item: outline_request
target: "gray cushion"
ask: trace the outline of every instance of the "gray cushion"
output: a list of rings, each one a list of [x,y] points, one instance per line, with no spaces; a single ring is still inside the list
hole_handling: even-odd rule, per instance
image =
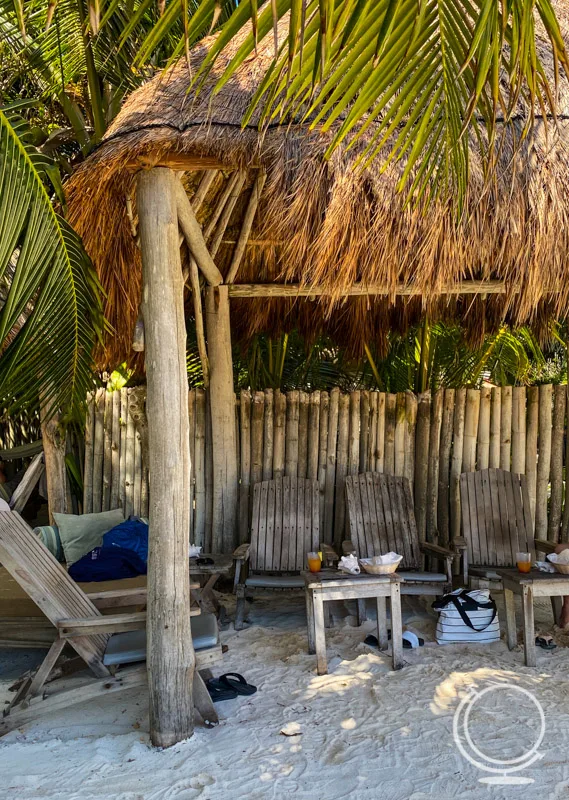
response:
[[[103,660],[104,664],[108,666],[138,662],[146,660],[146,630],[138,630],[112,635],[109,639]],[[213,647],[219,643],[219,633],[215,614],[201,614],[191,618],[191,626],[194,649],[197,651]]]
[[[447,582],[447,576],[441,573],[421,572],[397,571],[397,574],[404,580],[410,582],[416,581],[423,582]]]
[[[247,578],[245,582],[246,586],[262,588],[303,588],[305,585],[304,579],[299,575],[282,576],[260,575],[252,575]]]

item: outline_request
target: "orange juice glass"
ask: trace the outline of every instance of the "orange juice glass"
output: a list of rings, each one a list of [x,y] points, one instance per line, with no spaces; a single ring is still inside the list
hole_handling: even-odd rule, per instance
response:
[[[313,573],[318,573],[321,569],[321,561],[318,552],[310,552],[307,556],[307,560],[309,571]]]
[[[521,552],[516,554],[516,559],[518,571],[521,573],[529,573],[531,569],[531,553],[523,553]]]

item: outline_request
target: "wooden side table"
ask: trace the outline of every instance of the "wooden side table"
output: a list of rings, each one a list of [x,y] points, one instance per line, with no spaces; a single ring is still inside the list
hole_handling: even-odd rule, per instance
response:
[[[327,674],[324,610],[324,601],[353,599],[358,600],[375,597],[377,605],[378,639],[380,650],[387,650],[388,644],[386,598],[390,598],[392,645],[392,661],[394,671],[403,667],[402,638],[402,623],[400,593],[401,578],[395,573],[388,575],[373,575],[367,574],[353,575],[325,569],[317,573],[303,572],[305,586],[309,653],[316,653],[318,675]]]
[[[193,588],[191,592],[192,599],[197,603],[204,612],[218,614],[221,609],[213,591],[215,585],[221,576],[227,576],[231,573],[233,566],[233,556],[224,554],[202,554],[200,558],[210,558],[214,563],[210,565],[197,565],[197,559],[190,559],[190,573],[191,577],[198,577],[204,579],[204,584]]]
[[[545,573],[534,569],[528,573],[521,573],[516,569],[498,569],[494,570],[501,576],[504,590],[507,642],[510,651],[517,645],[517,635],[514,594],[518,594],[522,599],[523,630],[525,662],[526,666],[536,667],[536,657],[533,602],[535,597],[556,597],[569,595],[569,575],[558,573]]]

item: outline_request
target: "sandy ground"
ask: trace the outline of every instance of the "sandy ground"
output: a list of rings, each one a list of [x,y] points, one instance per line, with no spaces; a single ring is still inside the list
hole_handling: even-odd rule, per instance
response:
[[[435,617],[417,601],[404,609],[404,624],[425,638],[426,646],[405,653],[406,667],[392,673],[388,657],[362,644],[366,634],[374,630],[374,620],[356,628],[351,604],[334,609],[334,629],[328,632],[329,675],[317,677],[314,657],[307,654],[303,600],[300,594],[258,596],[249,611],[250,627],[238,633],[230,626],[221,636],[228,649],[222,671],[238,671],[259,688],[257,694],[218,704],[222,722],[214,729],[197,728],[193,738],[166,751],[153,751],[148,744],[147,698],[138,691],[117,695],[52,716],[7,735],[0,741],[0,798],[27,800],[46,798],[126,800],[226,800],[266,798],[309,800],[339,800],[343,798],[399,800],[462,798],[569,798],[569,649],[558,634],[559,647],[552,653],[538,652],[538,669],[525,669],[521,646],[510,653],[504,642],[486,646],[437,646],[434,642]],[[485,774],[460,755],[453,738],[453,715],[464,693],[506,683],[530,690],[544,709],[546,726],[538,760],[520,774],[535,781],[526,785],[489,786],[478,782]],[[541,726],[537,709],[530,699],[514,690],[492,691],[472,707],[469,729],[474,744],[496,760],[520,757],[534,742]],[[6,700],[12,679],[35,662],[39,654],[0,650],[0,702]],[[550,610],[545,604],[536,609],[539,629],[550,630]]]

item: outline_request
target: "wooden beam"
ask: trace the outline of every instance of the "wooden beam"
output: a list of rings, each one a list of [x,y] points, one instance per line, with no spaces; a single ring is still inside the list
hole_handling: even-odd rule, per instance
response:
[[[193,257],[190,257],[190,263],[189,274],[191,286],[195,321],[197,345],[202,368],[204,387],[208,389],[210,381],[210,375],[209,362],[205,338],[205,333],[199,275],[197,265]]]
[[[126,168],[132,170],[151,169],[155,167],[161,167],[168,168],[175,171],[197,171],[207,169],[222,169],[224,165],[220,160],[214,157],[199,156],[175,152],[167,152],[160,155],[138,155],[126,164]],[[228,164],[224,166],[228,168]]]
[[[150,507],[148,570],[147,657],[150,703],[150,735],[153,744],[164,748],[190,737],[193,732],[193,702],[192,691],[195,660],[190,623],[189,540],[190,455],[189,448],[189,421],[187,409],[186,337],[183,294],[184,288],[178,240],[179,189],[188,207],[189,202],[177,177],[170,170],[158,168],[138,175],[137,198],[143,277],[142,304],[145,327],[145,353],[147,380],[147,411],[149,442]]]
[[[216,177],[218,173],[218,169],[207,169],[203,174],[197,189],[191,200],[192,207],[195,213],[197,213],[204,201],[208,191]]]
[[[218,285],[223,282],[223,277],[212,258],[208,250],[201,227],[198,222],[191,204],[180,181],[176,179],[174,187],[174,195],[176,203],[178,221],[192,255],[208,283],[213,286]],[[179,251],[177,258],[179,262]]]
[[[247,245],[258,206],[260,197],[263,190],[266,179],[266,174],[265,170],[260,170],[256,178],[245,214],[242,226],[229,269],[227,274],[226,283],[231,285],[234,281]]]
[[[14,491],[9,503],[10,507],[15,511],[19,513],[23,511],[28,500],[34,488],[40,479],[45,469],[44,458],[43,451],[34,456],[22,479]]]
[[[233,284],[229,286],[229,296],[242,298],[251,297],[312,297],[332,294],[333,290],[326,287],[318,287],[302,286],[298,284]],[[496,280],[488,281],[480,281],[470,280],[448,285],[439,290],[439,294],[453,295],[492,294],[505,294],[508,290],[505,282]],[[411,285],[399,284],[393,289],[384,285],[376,284],[355,283],[342,293],[341,296],[362,296],[379,295],[414,296],[423,294],[421,290]]]
[[[236,544],[234,540],[237,520],[238,485],[235,404],[231,344],[228,287],[223,285],[218,287],[206,287],[206,324],[210,370],[210,403],[213,464],[212,533],[213,552],[231,552]]]
[[[209,245],[209,248],[212,258],[215,258],[230,220],[233,211],[241,193],[248,174],[244,171],[237,172],[237,178],[223,210],[214,234]]]

